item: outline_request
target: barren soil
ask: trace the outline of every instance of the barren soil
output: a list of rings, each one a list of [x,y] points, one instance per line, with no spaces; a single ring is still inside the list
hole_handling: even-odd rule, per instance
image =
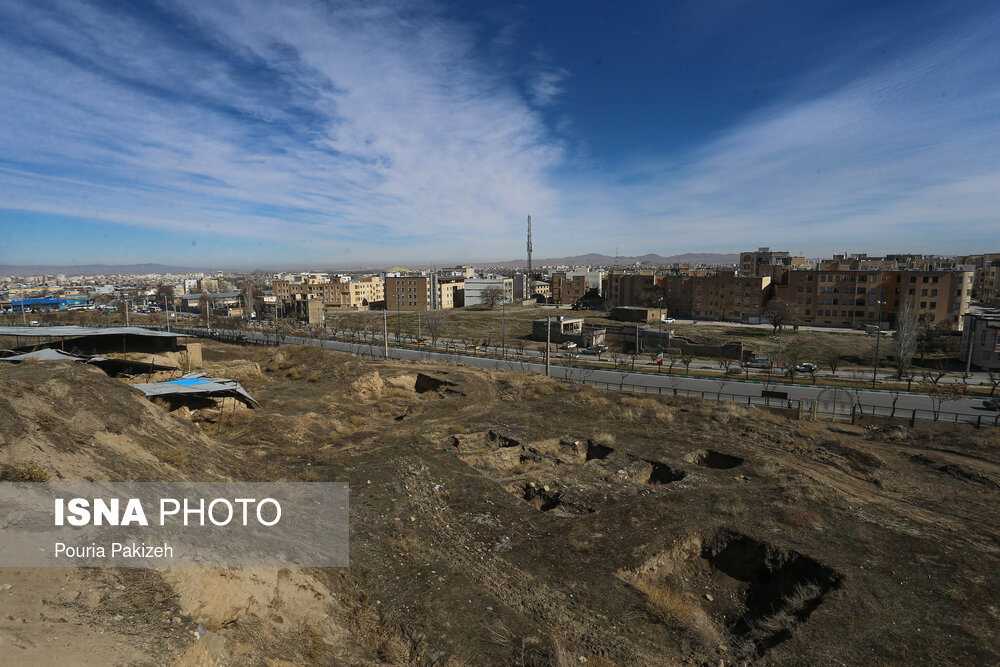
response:
[[[343,569],[0,570],[0,647],[11,664],[441,664],[607,665],[692,664],[994,664],[1000,661],[1000,530],[995,511],[1000,495],[1000,436],[996,431],[868,428],[801,421],[729,404],[615,394],[520,374],[441,365],[370,361],[308,347],[246,348],[205,342],[206,371],[239,376],[262,406],[259,410],[170,412],[96,369],[61,363],[0,368],[0,477],[63,480],[189,480],[348,481],[351,486],[351,567]]]

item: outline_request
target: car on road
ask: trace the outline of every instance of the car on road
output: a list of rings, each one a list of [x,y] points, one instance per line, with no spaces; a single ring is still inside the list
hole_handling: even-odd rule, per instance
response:
[[[818,366],[810,362],[801,363],[795,367],[796,372],[805,373],[813,373],[818,370]]]
[[[562,347],[565,349],[574,349],[578,346],[575,342],[569,341],[571,342],[566,342]]]
[[[992,398],[983,401],[983,407],[989,410],[1000,411],[1000,398]]]
[[[603,351],[593,348],[587,348],[580,351],[581,354],[590,355],[594,355],[594,356],[598,355]]]
[[[35,320],[33,320],[29,322],[29,326],[34,327],[39,327],[40,325],[39,321]]]
[[[747,365],[748,368],[761,369],[768,369],[772,367],[772,363],[770,359],[765,357],[757,358],[749,362]]]
[[[425,346],[427,344],[426,340],[417,338],[414,342],[415,345]]]
[[[665,324],[672,324],[676,322],[675,318],[669,317],[662,317],[660,321]]]

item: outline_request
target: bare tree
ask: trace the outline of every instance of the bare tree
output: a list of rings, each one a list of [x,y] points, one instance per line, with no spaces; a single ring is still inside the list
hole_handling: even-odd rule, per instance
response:
[[[775,334],[785,326],[789,323],[794,314],[794,308],[790,303],[781,299],[771,299],[764,307],[762,314],[772,326]]]
[[[948,371],[946,370],[936,369],[938,370],[928,370],[922,372],[922,382],[937,386],[944,377],[948,375]]]
[[[987,372],[988,376],[987,381],[991,388],[990,391],[990,396],[992,397],[996,395],[997,390],[1000,385],[1000,372],[996,371],[992,369],[988,369]]]
[[[968,396],[966,386],[955,383],[946,383],[940,384],[936,382],[923,382],[922,391],[929,396],[932,404],[932,410],[934,421],[938,420],[945,402],[960,400]]]
[[[448,312],[443,310],[430,310],[424,318],[424,325],[431,339],[431,343],[432,347],[436,347],[439,338],[449,318]]]
[[[492,285],[484,288],[480,293],[480,298],[484,304],[488,305],[492,311],[495,307],[505,299],[504,291],[501,287]]]
[[[893,344],[897,373],[897,377],[902,378],[909,367],[917,347],[919,329],[912,298],[907,298],[901,307],[896,317],[896,330]]]
[[[681,360],[685,368],[685,375],[688,375],[691,364],[694,360],[693,356],[686,356]]]
[[[803,354],[800,344],[794,343],[786,347],[784,355],[785,371],[793,385],[795,382],[795,376],[799,371],[799,367],[803,361]]]
[[[720,367],[724,372],[724,376],[728,377],[731,368],[735,362],[735,360],[730,358],[721,358],[717,360]]]
[[[666,350],[666,354],[668,361],[668,374],[672,374],[672,371],[677,362],[680,361],[681,357],[679,350],[676,348],[669,348]]]
[[[835,345],[829,345],[824,351],[824,361],[830,369],[832,375],[836,375],[837,368],[839,367],[841,359],[841,350],[839,346]]]

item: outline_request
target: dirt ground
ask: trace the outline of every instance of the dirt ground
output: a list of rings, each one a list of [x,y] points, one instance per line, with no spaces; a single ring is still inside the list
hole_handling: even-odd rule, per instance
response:
[[[443,365],[370,361],[308,347],[248,348],[205,342],[206,371],[232,370],[261,404],[260,410],[173,414],[94,368],[58,363],[0,368],[0,479],[347,481],[351,486],[351,568],[338,569],[0,570],[0,648],[18,664],[288,665],[293,664],[581,665],[719,664],[996,664],[1000,659],[1000,525],[994,512],[1000,496],[1000,433],[986,430],[927,431],[897,426],[870,428],[799,421],[731,404],[622,395],[521,374]]]

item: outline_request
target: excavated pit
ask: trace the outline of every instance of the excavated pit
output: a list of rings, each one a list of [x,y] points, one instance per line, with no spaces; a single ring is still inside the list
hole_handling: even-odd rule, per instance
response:
[[[585,461],[598,460],[604,460],[616,451],[611,447],[588,441],[586,450]]]
[[[737,645],[760,656],[768,649],[789,638],[794,628],[807,620],[829,592],[839,587],[843,575],[811,558],[792,550],[787,550],[736,532],[721,530],[702,545],[700,557],[710,568],[710,587],[717,589],[713,599],[717,604],[708,610],[728,631]]]
[[[670,466],[659,462],[648,460],[643,461],[653,466],[646,483],[653,485],[669,484],[684,479],[687,473],[684,470],[671,468]]]
[[[522,488],[522,498],[537,509],[543,512],[553,511],[557,514],[566,514],[573,515],[594,513],[594,508],[580,502],[567,500],[563,491],[535,485],[526,482]]]
[[[744,463],[744,458],[726,454],[711,450],[699,450],[688,455],[685,460],[702,467],[714,469],[731,469],[739,466]]]
[[[517,447],[521,445],[519,441],[513,438],[503,435],[492,430],[488,431],[488,437],[490,442],[496,444],[499,448]]]

